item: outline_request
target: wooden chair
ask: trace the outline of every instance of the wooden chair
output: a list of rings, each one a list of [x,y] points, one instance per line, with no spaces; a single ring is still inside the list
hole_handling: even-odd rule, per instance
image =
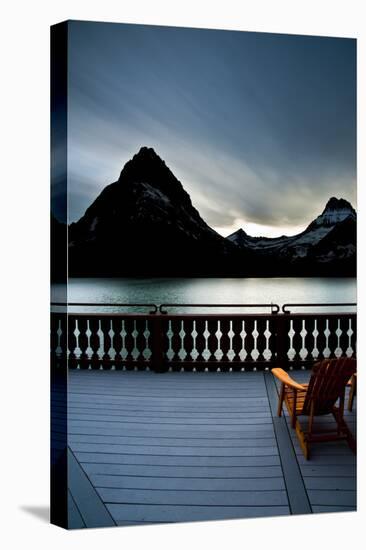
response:
[[[295,429],[301,447],[307,460],[310,456],[310,443],[346,439],[354,454],[356,451],[356,443],[353,436],[344,420],[344,411],[345,389],[349,380],[356,371],[356,359],[346,358],[326,360],[316,363],[313,367],[311,378],[308,384],[300,384],[293,380],[287,372],[280,368],[272,368],[273,375],[281,381],[281,387],[277,414],[281,417],[283,401],[285,403],[291,419],[291,426]],[[337,425],[336,429],[313,433],[314,417],[332,413]],[[297,417],[308,416],[308,429],[304,432]],[[335,405],[339,399],[338,407]]]

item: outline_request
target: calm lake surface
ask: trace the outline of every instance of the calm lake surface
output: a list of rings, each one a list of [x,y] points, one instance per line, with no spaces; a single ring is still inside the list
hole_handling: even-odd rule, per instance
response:
[[[118,303],[152,303],[158,305],[164,303],[193,303],[236,304],[275,303],[281,306],[286,303],[319,303],[356,302],[356,278],[351,278],[77,278],[69,280],[68,291],[68,302],[104,302],[113,304]],[[61,285],[52,285],[52,301],[64,301]],[[92,307],[92,311],[119,311],[118,307],[106,308]],[[79,306],[69,310],[86,311],[91,311],[91,308],[83,308]],[[191,311],[187,308],[178,308],[170,311]],[[130,311],[147,311],[140,308],[135,308]],[[226,307],[224,311],[231,311]],[[317,311],[314,307],[310,311]],[[340,312],[343,308],[337,308]],[[202,309],[198,311],[207,311]]]

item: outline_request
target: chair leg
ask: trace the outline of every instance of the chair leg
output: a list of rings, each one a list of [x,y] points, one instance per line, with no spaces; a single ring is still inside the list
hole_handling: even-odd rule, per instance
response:
[[[314,418],[314,402],[312,399],[310,407],[310,413],[308,419],[308,430],[306,434],[302,431],[300,424],[298,420],[296,420],[296,432],[303,452],[307,461],[310,457],[310,443],[313,426]]]
[[[292,428],[295,428],[296,426],[297,418],[296,414],[297,398],[297,392],[294,388],[293,393],[293,401],[291,415],[291,424]]]
[[[356,454],[357,448],[356,441],[352,433],[344,420],[343,416],[338,408],[334,407],[333,410],[333,415],[337,423],[338,431],[339,434],[343,433],[346,437],[347,442],[353,453]]]
[[[355,439],[352,433],[351,432],[347,426],[347,441],[349,446],[354,454],[357,454],[357,444]]]
[[[296,421],[296,426],[295,424],[296,433],[299,443],[304,455],[306,460],[309,460],[310,456],[310,449],[309,442],[306,437],[301,427],[300,423],[297,418]]]
[[[351,385],[349,393],[348,404],[348,411],[350,411],[351,412],[353,408],[353,404],[354,398],[356,394],[356,376],[353,375],[351,381]]]
[[[277,414],[280,417],[282,414],[282,409],[285,393],[285,384],[282,383],[281,386],[280,392],[278,405]]]
[[[313,426],[314,418],[314,401],[312,400],[311,402],[309,419],[308,420],[308,436],[311,436]]]
[[[345,393],[345,389],[340,397],[339,402],[338,414],[340,419],[340,423],[337,422],[338,428],[338,435],[341,435],[342,427],[342,422],[344,415],[344,409]]]

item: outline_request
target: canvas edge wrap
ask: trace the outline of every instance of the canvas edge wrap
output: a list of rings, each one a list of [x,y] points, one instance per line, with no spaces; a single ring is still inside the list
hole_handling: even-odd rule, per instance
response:
[[[57,282],[59,290],[58,301],[67,302],[67,147],[67,85],[68,61],[67,57],[68,41],[68,22],[62,22],[51,27],[50,31],[51,91],[51,136],[51,205],[50,231],[51,235],[51,301],[53,301],[52,290],[52,283]],[[51,428],[50,479],[50,523],[65,528],[69,528],[68,511],[68,484],[67,433],[67,360],[66,352],[58,356],[51,354],[50,362]],[[61,321],[66,327],[67,319],[67,308],[61,315]],[[67,342],[63,342],[63,346],[67,349]]]

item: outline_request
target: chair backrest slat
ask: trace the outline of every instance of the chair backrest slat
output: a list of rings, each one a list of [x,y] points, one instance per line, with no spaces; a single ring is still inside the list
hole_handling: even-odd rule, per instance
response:
[[[326,359],[314,365],[312,375],[309,382],[308,388],[304,402],[302,413],[306,415],[310,414],[311,403],[314,402],[314,414],[318,415],[330,413],[338,398],[344,395],[345,388],[349,379],[356,371],[356,359],[352,358],[345,357],[337,359]]]

